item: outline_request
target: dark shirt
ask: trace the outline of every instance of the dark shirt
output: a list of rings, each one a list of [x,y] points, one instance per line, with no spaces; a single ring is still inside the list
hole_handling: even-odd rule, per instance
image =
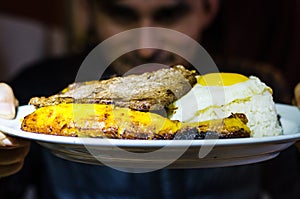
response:
[[[38,198],[47,199],[64,198],[77,199],[96,198],[160,198],[173,199],[188,198],[192,199],[197,198],[218,198],[231,199],[250,198],[248,199],[258,198],[265,192],[274,195],[274,199],[283,196],[289,198],[295,198],[299,197],[295,184],[299,183],[299,177],[297,153],[294,146],[284,152],[275,160],[249,165],[218,168],[202,169],[164,169],[148,173],[137,174],[121,172],[105,166],[90,165],[68,161],[57,157],[47,150],[32,142],[31,151],[25,162],[23,170],[17,174],[0,180],[0,196],[6,198],[21,198],[21,196],[28,186],[33,186],[37,190]],[[36,96],[48,96],[56,93],[60,91],[75,80],[78,69],[83,60],[86,55],[77,55],[48,60],[27,68],[19,74],[11,84],[16,96],[20,101],[21,104],[27,104],[30,98]],[[279,183],[280,189],[273,189],[274,185]],[[107,76],[111,75],[113,71],[108,71]],[[281,160],[289,161],[289,163],[283,162]]]

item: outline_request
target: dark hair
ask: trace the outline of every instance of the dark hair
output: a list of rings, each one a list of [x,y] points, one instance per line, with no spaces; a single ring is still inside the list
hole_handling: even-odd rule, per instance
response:
[[[88,0],[95,5],[92,6],[101,5],[107,5],[105,4],[110,3],[110,0]],[[206,12],[210,11],[210,5],[209,0],[202,0],[202,1],[204,5],[204,9]],[[98,3],[95,2],[99,1],[98,2]]]

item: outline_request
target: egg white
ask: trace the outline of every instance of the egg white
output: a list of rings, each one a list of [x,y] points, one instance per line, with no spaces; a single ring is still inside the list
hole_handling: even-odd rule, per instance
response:
[[[247,124],[251,131],[251,137],[258,137],[282,134],[282,130],[277,119],[277,114],[272,95],[272,89],[262,82],[256,77],[250,76],[248,80],[227,86],[204,86],[200,84],[196,84],[187,94],[173,103],[170,107],[173,110],[169,116],[170,120],[178,120],[184,122],[197,122],[228,117],[232,113],[244,113],[248,119],[248,123]]]
[[[235,102],[248,100],[255,95],[261,95],[262,93],[269,92],[271,95],[273,90],[264,83],[260,81],[257,77],[251,76],[248,80],[228,86],[204,86],[200,84],[196,84],[187,94],[178,100],[173,103],[172,107],[173,111],[170,116],[170,119],[177,120],[185,122],[189,122],[202,121],[207,119],[220,118],[227,117],[222,113],[215,110],[215,115],[211,118],[200,118],[196,116],[200,114],[199,113],[208,109],[209,108],[214,108],[221,107],[228,104]]]

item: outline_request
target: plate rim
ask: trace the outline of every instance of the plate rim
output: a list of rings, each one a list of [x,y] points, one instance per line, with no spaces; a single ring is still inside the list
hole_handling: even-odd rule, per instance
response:
[[[17,130],[6,125],[3,125],[4,122],[10,125],[20,125],[21,123],[20,119],[26,115],[30,112],[25,113],[21,112],[27,109],[33,111],[34,107],[31,105],[24,105],[19,107],[18,106],[17,117],[13,120],[8,120],[0,119],[0,130],[11,136],[16,136],[21,138],[28,139],[39,142],[45,142],[54,144],[77,145],[102,146],[109,146],[114,145],[122,147],[162,147],[171,144],[172,147],[186,147],[188,143],[190,147],[218,145],[219,146],[242,145],[248,145],[266,143],[264,144],[277,143],[283,143],[294,142],[300,139],[300,125],[292,121],[298,128],[295,133],[288,134],[276,136],[272,136],[256,138],[240,138],[205,140],[128,140],[116,139],[94,138],[86,138],[63,136],[51,135],[27,132],[21,130]],[[299,109],[295,106],[286,104],[275,103],[277,110],[286,109],[290,111],[296,111],[300,113]],[[20,133],[24,133],[24,135],[20,135]]]

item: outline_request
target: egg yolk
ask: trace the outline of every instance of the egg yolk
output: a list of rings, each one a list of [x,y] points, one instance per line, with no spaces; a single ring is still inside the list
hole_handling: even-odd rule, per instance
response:
[[[243,75],[235,73],[211,73],[207,74],[200,76],[197,77],[197,83],[203,86],[228,86],[233,85],[237,83],[243,82],[248,80],[249,78]]]

